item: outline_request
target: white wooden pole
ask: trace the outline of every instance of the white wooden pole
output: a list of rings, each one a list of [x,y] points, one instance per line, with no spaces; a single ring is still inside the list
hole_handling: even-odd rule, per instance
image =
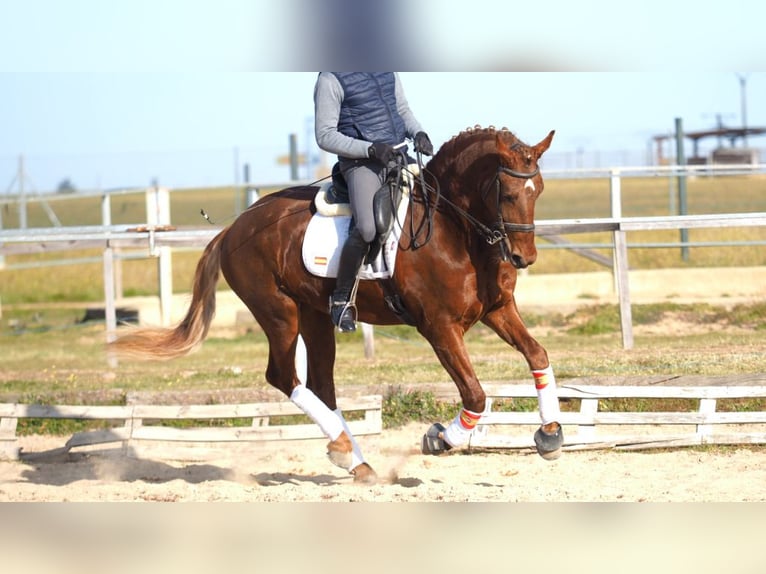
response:
[[[173,290],[172,281],[172,256],[170,247],[165,246],[153,249],[152,255],[158,257],[158,273],[160,308],[161,324],[166,327],[170,325],[172,317],[172,294]],[[146,191],[147,222],[150,227],[155,226],[168,225],[170,221],[169,189],[157,186],[152,186]],[[154,232],[150,228],[150,233]]]
[[[104,272],[105,313],[106,331],[106,336],[107,342],[113,342],[116,338],[116,305],[114,293],[114,278],[113,273],[114,253],[109,240],[107,241],[103,256]]]
[[[113,247],[114,251],[113,271],[114,285],[114,295],[117,300],[121,299],[123,295],[122,268],[122,261],[119,256],[119,250]],[[102,196],[101,208],[102,214],[102,224],[104,227],[108,227],[112,225],[111,211],[111,195],[105,192]]]
[[[173,291],[172,274],[172,254],[170,246],[159,247],[159,275],[161,307],[162,325],[167,327],[171,324],[172,316],[172,295]],[[157,188],[158,215],[160,225],[170,225],[170,213],[169,190],[166,188]]]
[[[114,250],[109,241],[107,240],[103,255],[103,275],[105,303],[106,340],[108,344],[116,339],[116,310],[115,293],[114,270]],[[102,196],[102,223],[105,227],[111,225],[111,205],[109,193]],[[112,352],[107,352],[107,359],[108,365],[112,368],[116,367],[118,362],[116,357]]]
[[[615,286],[617,290],[619,304],[623,349],[632,349],[634,344],[632,328],[632,313],[630,297],[628,257],[626,233],[619,228],[613,232],[614,252],[614,263],[613,270]],[[621,200],[621,182],[619,170],[611,170],[610,187],[611,213],[613,218],[618,220],[622,219]]]
[[[366,359],[374,359],[375,352],[374,335],[374,328],[371,324],[361,323],[362,330],[364,343],[364,354]]]

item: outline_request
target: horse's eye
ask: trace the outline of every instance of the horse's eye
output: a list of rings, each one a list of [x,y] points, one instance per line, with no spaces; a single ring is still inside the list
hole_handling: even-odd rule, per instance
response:
[[[510,204],[511,204],[515,203],[517,198],[515,195],[504,194],[503,193],[502,198],[503,203]]]

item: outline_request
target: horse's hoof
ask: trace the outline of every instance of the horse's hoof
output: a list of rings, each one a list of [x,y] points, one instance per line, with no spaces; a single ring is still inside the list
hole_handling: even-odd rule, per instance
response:
[[[330,461],[337,466],[345,469],[349,469],[353,463],[352,456],[352,443],[344,431],[337,439],[328,443],[327,448],[327,455]]]
[[[361,463],[350,471],[354,478],[354,483],[362,485],[372,485],[377,484],[378,476],[368,463]]]
[[[434,423],[428,430],[426,434],[422,437],[421,450],[423,454],[438,455],[451,449],[452,448],[443,438],[443,432],[445,431],[445,427],[440,423]]]
[[[534,439],[535,444],[538,454],[543,458],[550,461],[558,459],[562,452],[561,448],[564,443],[562,426],[555,422],[557,429],[552,433],[547,433],[542,426],[535,432]]]

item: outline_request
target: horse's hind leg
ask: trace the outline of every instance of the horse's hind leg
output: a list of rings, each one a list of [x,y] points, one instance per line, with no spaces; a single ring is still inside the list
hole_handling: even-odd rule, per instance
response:
[[[295,301],[280,293],[269,299],[270,305],[265,305],[262,297],[254,299],[255,304],[247,304],[269,340],[269,357],[266,375],[267,381],[287,395],[293,403],[315,422],[329,439],[328,456],[333,463],[353,473],[356,482],[374,482],[375,473],[364,460],[342,416],[337,409],[332,373],[335,355],[335,343],[333,327],[327,315],[308,308],[301,310]],[[306,386],[302,385],[298,377],[295,361],[300,322],[306,344],[308,364]]]
[[[309,387],[302,385],[297,372],[295,361],[299,332],[299,308],[297,303],[285,294],[276,290],[251,294],[237,291],[263,330],[269,342],[269,355],[267,368],[265,373],[267,382],[281,391],[319,426],[325,435],[333,442],[345,432],[343,426],[331,409],[335,407],[334,397],[324,394],[323,398],[331,403],[329,408]],[[349,445],[348,452],[352,451]]]
[[[354,482],[371,483],[377,481],[377,475],[366,461],[343,416],[341,409],[337,407],[333,373],[336,349],[333,325],[326,314],[304,306],[301,310],[301,331],[307,350],[307,386],[335,415],[341,423],[344,432],[328,444],[328,455],[334,463],[349,470],[354,476]]]

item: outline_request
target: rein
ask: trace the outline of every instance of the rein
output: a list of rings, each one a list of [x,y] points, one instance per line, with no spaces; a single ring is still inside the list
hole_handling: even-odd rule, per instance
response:
[[[539,167],[531,172],[521,172],[502,166],[498,166],[495,176],[488,184],[483,195],[487,194],[494,184],[496,192],[496,204],[498,219],[494,226],[489,227],[465,210],[441,194],[438,178],[431,176],[436,183],[434,188],[426,182],[426,173],[431,173],[425,169],[421,154],[417,152],[417,161],[420,168],[417,177],[421,187],[425,210],[425,215],[416,229],[413,217],[410,218],[410,239],[412,249],[417,249],[428,243],[433,231],[433,218],[435,209],[440,201],[444,202],[468,222],[489,245],[501,244],[503,259],[507,260],[508,256],[506,244],[501,242],[508,239],[508,233],[533,233],[535,229],[535,224],[510,223],[503,220],[500,204],[501,198],[501,188],[500,175],[504,174],[521,179],[530,179],[539,174]],[[399,174],[393,180],[398,182],[401,175],[401,171],[406,169],[405,165],[397,164]],[[421,242],[418,238],[427,226],[425,239]]]
[[[436,187],[426,184],[425,173],[431,173],[425,168],[421,152],[417,152],[416,156],[419,169],[417,175],[407,169],[407,156],[401,153],[396,164],[392,169],[396,175],[390,179],[392,186],[401,186],[404,170],[417,179],[423,192],[423,197],[426,215],[416,227],[412,213],[412,202],[410,202],[409,208],[411,216],[409,233],[411,249],[416,250],[424,246],[429,242],[433,232],[433,209],[442,197],[438,180],[432,176],[436,183]],[[432,192],[436,196],[432,206],[429,199]],[[426,228],[424,240],[422,242],[418,239]],[[400,229],[404,230],[402,223],[395,214]],[[397,213],[395,205],[393,213]]]
[[[501,194],[500,179],[500,174],[504,173],[517,178],[525,179],[529,179],[535,176],[539,173],[539,167],[532,172],[520,172],[499,165],[494,178],[488,185],[483,195],[485,196],[494,183],[496,190],[496,203],[498,216],[498,220],[495,226],[490,228],[448,199],[441,198],[470,223],[485,240],[490,245],[494,245],[504,240],[508,239],[508,232],[520,232],[525,233],[534,232],[535,228],[535,224],[525,224],[504,222],[500,208],[500,198]]]

